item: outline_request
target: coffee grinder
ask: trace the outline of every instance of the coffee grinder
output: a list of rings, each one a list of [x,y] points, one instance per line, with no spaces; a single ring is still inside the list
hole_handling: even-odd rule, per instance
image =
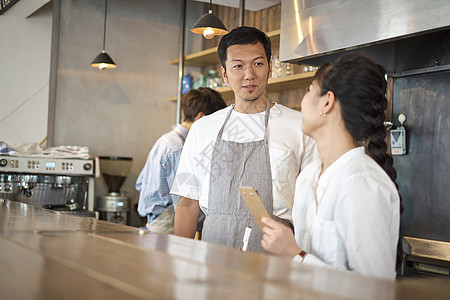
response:
[[[103,196],[98,196],[95,209],[99,214],[99,219],[126,225],[129,221],[130,205],[130,199],[125,196],[120,190],[121,187],[129,174],[132,163],[132,157],[122,157],[102,156],[98,157],[101,172],[104,180],[108,187],[108,194]]]

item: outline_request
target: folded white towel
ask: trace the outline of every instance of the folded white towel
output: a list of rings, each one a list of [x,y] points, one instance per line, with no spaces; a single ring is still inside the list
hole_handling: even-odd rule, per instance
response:
[[[62,158],[73,158],[88,159],[90,158],[89,151],[88,147],[82,146],[61,146],[51,147],[46,149],[42,149],[38,143],[30,142],[6,142],[0,141],[0,154],[15,156],[43,157]]]

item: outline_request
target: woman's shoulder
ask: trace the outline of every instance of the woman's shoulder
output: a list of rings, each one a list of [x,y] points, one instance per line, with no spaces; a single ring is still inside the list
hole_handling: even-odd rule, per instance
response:
[[[355,154],[352,159],[347,162],[340,171],[337,177],[341,179],[343,184],[350,185],[359,184],[361,185],[374,183],[380,186],[384,186],[389,189],[396,190],[395,185],[388,175],[384,170],[377,162],[364,152],[360,152]]]

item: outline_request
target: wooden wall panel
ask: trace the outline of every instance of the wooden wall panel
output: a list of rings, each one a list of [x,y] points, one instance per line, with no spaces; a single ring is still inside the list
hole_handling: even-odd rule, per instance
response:
[[[450,123],[448,117],[450,113],[450,95],[448,85],[450,81],[450,72],[442,72],[394,79],[393,120],[395,126],[400,126],[397,118],[400,113],[405,114],[407,118],[405,125],[407,132],[407,155],[394,156],[395,165],[398,177],[397,181],[403,200],[404,209],[401,227],[402,235],[450,242],[450,203],[449,199],[450,191],[449,179],[450,159],[448,154],[450,150]]]

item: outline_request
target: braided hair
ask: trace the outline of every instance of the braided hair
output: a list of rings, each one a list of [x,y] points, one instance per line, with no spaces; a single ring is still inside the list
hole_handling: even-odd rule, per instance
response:
[[[393,166],[393,159],[387,152],[387,145],[385,141],[386,133],[384,122],[386,118],[385,112],[388,102],[386,98],[386,91],[387,85],[384,68],[370,59],[364,56],[356,54],[351,54],[340,57],[337,61],[325,64],[317,71],[314,78],[320,87],[320,96],[325,95],[328,91],[332,91],[340,104],[341,112],[346,128],[355,140],[366,145],[367,154],[379,164],[392,180],[398,189],[396,182],[396,171]],[[401,263],[401,244],[399,240],[397,251],[397,268]],[[400,196],[400,214],[403,210]]]

